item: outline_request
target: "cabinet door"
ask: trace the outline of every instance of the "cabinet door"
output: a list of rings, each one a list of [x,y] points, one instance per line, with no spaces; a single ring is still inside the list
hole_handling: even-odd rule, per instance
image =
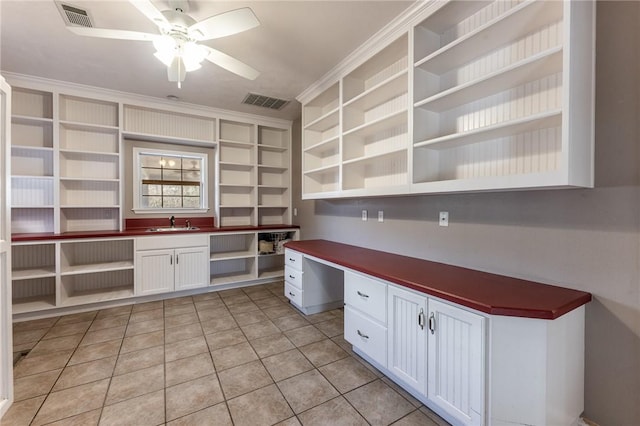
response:
[[[388,321],[387,364],[389,371],[421,394],[426,394],[426,358],[427,330],[425,323],[427,311],[427,297],[397,287],[392,285],[388,285]]]
[[[175,249],[175,291],[193,288],[204,287],[208,285],[209,281],[209,269],[208,271],[209,262],[208,247],[195,247],[191,248]]]
[[[136,296],[167,292],[173,291],[174,287],[174,250],[146,250],[136,252]]]
[[[429,299],[428,366],[428,398],[464,424],[479,425],[483,424],[484,400],[483,394],[484,372],[484,318],[480,316],[448,304]]]

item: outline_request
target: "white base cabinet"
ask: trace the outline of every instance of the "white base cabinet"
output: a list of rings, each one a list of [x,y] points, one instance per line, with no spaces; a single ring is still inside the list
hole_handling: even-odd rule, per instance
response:
[[[575,425],[579,414],[584,411],[584,327],[585,307],[582,306],[554,320],[544,320],[498,316],[490,316],[488,329],[489,339],[488,362],[489,424],[496,426],[504,426],[518,424],[545,425]]]
[[[209,283],[209,274],[208,267],[209,253],[208,238],[206,234],[199,235],[160,237],[141,237],[137,239],[136,266],[136,296],[140,296],[202,287],[206,287]]]
[[[294,288],[301,284],[304,296],[318,286],[324,291],[331,286],[342,289],[339,273],[344,275],[344,338],[353,345],[353,350],[450,423],[454,425],[491,426],[535,425],[574,426],[584,410],[584,343],[585,309],[583,305],[552,320],[487,314],[378,278],[386,275],[378,268],[376,277],[327,260],[337,258],[336,253],[349,256],[349,266],[366,268],[357,262],[357,258],[364,256],[363,250],[324,241],[309,241],[308,244],[293,244],[287,250],[286,260],[300,272],[301,276],[293,274],[287,284]],[[332,269],[337,274],[328,279],[308,274],[306,265],[319,265],[325,273]],[[299,246],[311,251],[311,255],[292,249]],[[381,256],[384,264],[389,260]]]
[[[484,367],[484,317],[468,311],[426,296],[420,293],[388,284],[388,313],[387,368],[390,375],[398,379],[413,392],[427,400],[437,412],[464,425],[482,425],[484,413],[483,405]]]
[[[321,262],[317,262],[309,259],[296,252],[286,249],[285,254],[285,295],[295,307],[305,314],[308,315],[343,306],[343,272]]]
[[[391,373],[420,394],[425,395],[427,382],[426,372],[427,368],[427,334],[426,329],[427,297],[398,287],[390,284],[388,288],[388,306],[387,310],[389,318],[388,327],[389,331],[387,343],[388,359],[387,368]]]
[[[448,414],[466,425],[482,425],[484,412],[484,367],[485,363],[484,348],[484,317],[430,298],[428,302],[427,336],[428,358],[427,369],[427,397]]]
[[[387,312],[386,308],[387,298],[387,283],[351,271],[344,271],[344,301],[345,305],[344,320],[344,338],[356,348],[381,366],[387,367]]]

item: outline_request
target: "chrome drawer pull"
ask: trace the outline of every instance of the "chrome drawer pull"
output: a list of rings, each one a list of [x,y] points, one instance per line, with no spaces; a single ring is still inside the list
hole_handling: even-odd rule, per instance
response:
[[[425,317],[423,309],[420,309],[420,312],[418,316],[418,323],[422,330],[423,328],[424,330],[425,322]],[[432,319],[428,320],[431,321],[431,320]]]
[[[357,332],[357,334],[361,337],[365,339],[369,339],[369,336],[368,336],[363,333],[358,329]]]
[[[369,295],[363,293],[359,291],[357,291],[357,294],[362,297],[365,298],[369,298]]]
[[[295,279],[295,276],[294,276],[290,274],[289,277],[289,278],[294,279]]]
[[[433,312],[432,312],[429,318],[428,323],[428,327],[431,332],[431,334],[434,334],[436,326],[436,320]]]
[[[295,262],[295,259],[291,258],[289,258],[290,263],[291,262]]]
[[[294,296],[296,295],[291,292],[289,292],[289,295],[293,297],[296,297]]]

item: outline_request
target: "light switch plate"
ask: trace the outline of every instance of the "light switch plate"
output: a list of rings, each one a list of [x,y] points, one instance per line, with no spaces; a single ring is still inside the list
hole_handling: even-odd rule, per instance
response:
[[[384,213],[381,209],[379,212],[378,210],[378,222],[384,222]]]
[[[449,213],[447,212],[440,212],[439,215],[439,225],[447,227],[449,224]]]
[[[362,210],[362,221],[367,221],[367,210]]]

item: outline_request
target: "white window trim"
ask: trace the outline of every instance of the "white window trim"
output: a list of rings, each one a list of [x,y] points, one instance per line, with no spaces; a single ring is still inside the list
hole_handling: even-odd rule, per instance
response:
[[[167,213],[176,214],[187,213],[205,213],[209,211],[208,196],[209,189],[208,186],[208,155],[204,153],[181,151],[164,150],[147,148],[133,148],[133,204],[132,211],[136,214]],[[144,208],[140,207],[140,171],[141,167],[140,154],[161,155],[170,155],[199,158],[202,162],[200,183],[202,188],[201,195],[201,208],[184,208],[180,209],[160,208]]]

